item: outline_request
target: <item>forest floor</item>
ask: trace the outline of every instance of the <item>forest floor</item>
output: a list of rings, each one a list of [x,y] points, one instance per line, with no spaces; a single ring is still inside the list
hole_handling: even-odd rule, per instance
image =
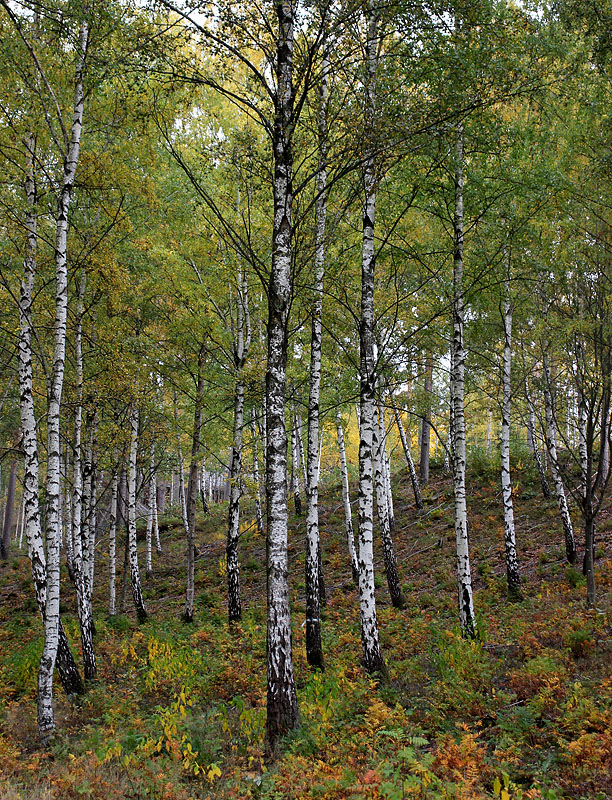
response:
[[[311,672],[304,655],[304,518],[290,518],[290,548],[295,670],[302,727],[284,743],[282,755],[272,766],[263,764],[265,708],[265,544],[247,516],[241,541],[241,571],[244,621],[230,632],[226,620],[224,541],[226,504],[214,506],[208,516],[198,518],[195,623],[180,622],[184,593],[184,539],[179,519],[165,516],[162,533],[163,554],[154,559],[154,575],[143,583],[150,619],[139,627],[131,611],[110,619],[106,614],[108,561],[101,538],[94,603],[99,674],[84,697],[70,703],[58,689],[56,707],[58,734],[49,751],[37,744],[35,701],[37,663],[42,641],[26,555],[14,553],[0,573],[0,796],[4,800],[131,799],[244,798],[346,800],[421,798],[526,798],[603,800],[612,797],[612,639],[610,614],[612,594],[612,507],[605,508],[599,521],[597,559],[598,609],[586,610],[584,576],[564,561],[561,530],[554,502],[542,500],[532,472],[519,461],[514,465],[517,534],[525,597],[518,605],[506,601],[502,506],[496,474],[482,457],[469,477],[470,530],[479,641],[462,641],[457,628],[452,490],[448,477],[435,470],[425,494],[426,510],[417,514],[405,472],[394,475],[396,549],[407,605],[400,611],[390,605],[381,557],[378,564],[377,595],[381,640],[388,666],[389,681],[378,685],[361,670],[358,597],[350,576],[339,485],[322,491],[320,504],[327,594],[323,631],[326,671]],[[63,620],[76,653],[79,639],[72,589],[63,575]]]

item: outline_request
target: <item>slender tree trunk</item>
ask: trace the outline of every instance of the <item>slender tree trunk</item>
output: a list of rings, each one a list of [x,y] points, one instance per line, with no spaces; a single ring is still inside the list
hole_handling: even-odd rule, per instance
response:
[[[311,317],[311,341],[308,410],[308,423],[306,469],[306,498],[307,502],[306,529],[305,585],[306,589],[306,651],[308,663],[314,667],[323,668],[324,662],[321,638],[321,624],[319,572],[319,564],[321,555],[318,504],[319,464],[318,466],[321,368],[322,344],[322,311],[326,253],[327,179],[327,115],[329,84],[329,56],[325,45],[322,57],[318,122],[318,167],[316,188],[317,196],[315,203],[315,228],[314,287]]]
[[[252,409],[251,416],[251,429],[253,449],[253,477],[255,488],[255,498],[256,522],[258,534],[263,535],[264,528],[261,499],[261,488],[259,468],[257,440],[258,437],[255,419],[255,413]]]
[[[70,474],[70,469],[69,446],[66,444],[65,455],[65,473],[66,479],[64,485],[64,500],[66,535],[65,541],[66,559],[67,567],[70,580],[74,583],[75,579],[74,552],[74,539],[72,513],[72,504],[71,489],[68,478]]]
[[[385,419],[384,393],[382,391],[378,403],[378,412],[381,449],[381,463],[383,474],[389,525],[390,531],[393,532],[395,523],[394,514],[394,507],[391,480],[391,463],[389,451],[389,438],[390,428],[387,430]]]
[[[83,81],[83,71],[88,39],[88,24],[83,22],[79,33],[78,60],[75,84],[74,111],[70,137],[64,161],[63,180],[58,204],[55,253],[56,283],[53,364],[48,396],[47,429],[46,528],[47,560],[47,585],[45,615],[45,638],[38,676],[38,727],[41,740],[45,744],[54,731],[55,725],[53,709],[53,674],[57,655],[59,638],[60,554],[59,508],[61,447],[60,442],[60,415],[65,364],[68,287],[67,254],[68,211],[78,162],[84,102]]]
[[[546,471],[541,458],[537,441],[536,415],[529,388],[528,379],[525,377],[525,393],[528,409],[528,414],[527,427],[530,444],[535,459],[541,487],[544,498],[548,499],[551,495],[550,489],[546,475]]]
[[[176,392],[174,392],[173,403],[177,442],[179,485],[178,493],[181,507],[182,518],[185,531],[187,548],[186,559],[186,596],[183,614],[183,620],[189,623],[193,622],[194,608],[195,582],[195,551],[194,534],[189,522],[184,485],[184,467],[178,413],[178,406]]]
[[[340,413],[338,413],[336,420],[337,434],[340,462],[342,481],[342,492],[345,517],[345,525],[347,541],[353,579],[354,583],[358,586],[359,576],[359,571],[358,562],[354,539],[354,533],[350,497],[350,491],[343,428]]]
[[[399,411],[390,394],[395,419],[407,464],[416,505],[418,509],[423,509],[423,504],[418,477],[416,471],[412,457],[409,444],[401,418]]]
[[[12,459],[7,491],[2,538],[0,544],[0,557],[4,560],[8,559],[13,518],[18,463],[17,459]]]
[[[274,214],[271,273],[268,289],[268,352],[266,380],[266,440],[267,560],[267,701],[266,748],[269,758],[274,756],[281,736],[299,725],[299,714],[293,671],[291,625],[288,576],[287,440],[285,424],[287,347],[289,307],[292,290],[292,216],[293,196],[292,179],[293,161],[291,136],[294,123],[293,62],[295,12],[292,0],[276,0],[275,7],[278,19],[275,113],[273,137],[274,161]]]
[[[383,444],[380,433],[380,420],[373,419],[373,439],[372,443],[374,478],[377,509],[387,581],[393,606],[399,608],[404,607],[404,600],[401,589],[389,520],[382,463],[384,458]]]
[[[244,383],[240,372],[235,386],[233,442],[231,454],[230,475],[231,488],[228,510],[228,529],[226,551],[228,591],[228,618],[230,623],[240,620],[242,615],[240,589],[240,578],[238,554],[238,549],[240,530],[240,500],[242,492],[242,438],[244,407]]]
[[[148,486],[147,509],[146,532],[145,540],[146,546],[146,568],[145,573],[147,578],[151,577],[153,573],[152,556],[152,544],[153,534],[155,497],[156,491],[154,470],[155,456],[155,447],[153,441],[151,447],[149,465],[149,477]]]
[[[297,421],[296,415],[294,414],[291,440],[292,450],[292,468],[291,472],[295,512],[297,516],[302,516],[301,484],[300,486],[300,469],[301,467],[300,460]]]
[[[133,600],[138,620],[141,624],[148,618],[142,594],[138,559],[136,521],[136,494],[137,472],[137,459],[139,416],[139,412],[134,402],[131,414],[131,430],[128,469],[128,541],[130,576]]]
[[[116,544],[117,522],[118,498],[118,484],[119,478],[117,469],[113,467],[113,473],[111,483],[110,525],[109,528],[109,615],[113,617],[116,613]]]
[[[433,369],[433,360],[431,354],[427,352],[426,361],[426,367],[424,384],[425,402],[425,410],[422,416],[422,426],[419,468],[419,475],[422,485],[426,486],[429,481],[430,451],[431,433],[431,401]]]
[[[154,492],[153,497],[153,535],[155,542],[155,546],[157,555],[161,555],[162,550],[159,532],[158,494],[157,480],[156,473],[153,473],[152,480]]]
[[[470,564],[465,476],[466,464],[466,447],[464,405],[465,381],[464,314],[465,303],[463,287],[463,194],[464,188],[463,165],[463,127],[460,122],[457,133],[455,191],[453,290],[453,322],[451,388],[453,463],[453,483],[455,503],[455,522],[459,613],[461,630],[464,637],[474,637],[476,632]]]
[[[25,183],[27,207],[25,222],[26,236],[23,279],[21,283],[19,305],[19,336],[18,345],[19,367],[20,413],[24,462],[23,501],[23,528],[25,532],[37,603],[44,623],[46,607],[47,577],[47,566],[41,526],[39,502],[39,462],[36,421],[33,394],[33,377],[31,339],[32,335],[32,305],[36,269],[37,239],[36,189],[34,167],[35,139],[30,134],[25,141],[28,157]],[[58,649],[56,662],[62,685],[67,695],[83,693],[83,685],[60,620],[58,624]]]
[[[585,516],[585,542],[584,573],[586,577],[587,587],[587,605],[590,609],[595,607],[596,591],[595,585],[594,564],[595,520],[592,514],[592,508],[591,513]]]
[[[600,460],[602,472],[602,482],[607,482],[610,469],[610,455],[609,432],[610,426],[609,409],[602,407],[601,425],[600,446],[603,451],[603,455]]]
[[[510,269],[508,265],[508,274],[505,286],[505,295],[503,303],[504,346],[503,359],[503,394],[501,432],[501,477],[504,512],[504,535],[508,594],[511,599],[518,600],[522,598],[520,574],[517,555],[510,467],[510,431],[512,394],[511,381],[512,309],[509,296],[510,288]]]
[[[577,554],[574,533],[559,465],[557,447],[557,437],[553,394],[552,377],[548,350],[546,345],[543,352],[545,412],[546,418],[546,439],[547,451],[550,458],[550,466],[554,489],[564,532],[566,556],[569,563],[575,563]]]
[[[380,647],[375,596],[373,545],[373,447],[376,379],[373,343],[374,309],[374,281],[375,259],[374,232],[376,200],[376,181],[373,144],[368,141],[364,161],[364,179],[365,191],[363,221],[362,250],[360,329],[360,396],[359,495],[359,553],[358,557],[359,579],[360,615],[363,665],[368,673],[382,673],[386,669]],[[378,56],[378,12],[373,2],[370,1],[366,49],[367,80],[366,85],[366,130],[371,133],[376,111],[376,87]]]
[[[198,367],[196,389],[196,395],[194,407],[194,423],[188,484],[187,503],[188,520],[190,529],[195,537],[196,510],[198,487],[198,461],[200,456],[202,428],[202,420],[204,397],[204,364],[206,353],[204,344],[202,344],[198,354]]]

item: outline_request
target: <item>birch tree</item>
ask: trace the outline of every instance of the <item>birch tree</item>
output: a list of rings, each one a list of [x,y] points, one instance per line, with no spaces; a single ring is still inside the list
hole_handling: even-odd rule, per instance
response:
[[[240,527],[240,501],[242,493],[243,479],[242,469],[245,385],[243,371],[248,356],[251,340],[251,328],[248,295],[247,271],[239,267],[236,284],[236,317],[231,316],[233,333],[232,352],[235,377],[233,431],[230,470],[230,496],[228,510],[228,527],[226,551],[228,590],[228,616],[230,623],[241,619],[242,614],[241,607],[238,550]]]
[[[474,637],[476,633],[470,563],[466,493],[466,447],[464,402],[465,392],[465,360],[464,327],[465,301],[463,283],[464,225],[464,138],[463,123],[458,123],[456,133],[456,157],[454,187],[455,191],[454,222],[453,290],[452,307],[452,331],[450,383],[452,426],[452,464],[454,497],[459,615],[462,634],[466,637]]]
[[[373,330],[374,324],[374,282],[375,260],[374,231],[376,203],[376,181],[374,145],[370,138],[376,112],[376,87],[378,63],[379,28],[379,14],[377,6],[369,1],[368,8],[366,49],[365,120],[366,142],[363,163],[363,175],[365,188],[362,242],[360,332],[360,415],[359,476],[359,552],[358,559],[361,633],[363,666],[370,673],[384,672],[385,666],[380,647],[376,609],[374,578],[373,538],[373,448],[376,377],[375,371]]]
[[[510,295],[510,255],[506,245],[506,273],[503,288],[502,317],[504,340],[502,371],[503,392],[501,430],[501,477],[504,512],[504,536],[508,593],[510,598],[517,600],[522,598],[520,574],[517,555],[510,467],[510,432],[512,401],[511,366],[512,360],[512,331],[513,313]]]
[[[130,440],[128,466],[128,543],[130,580],[134,605],[139,623],[144,622],[148,617],[142,594],[138,559],[136,521],[137,456],[138,446],[139,418],[139,410],[134,400],[130,415]]]

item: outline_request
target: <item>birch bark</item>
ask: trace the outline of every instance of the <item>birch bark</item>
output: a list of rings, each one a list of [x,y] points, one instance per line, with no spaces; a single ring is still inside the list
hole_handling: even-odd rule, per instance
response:
[[[373,143],[369,141],[376,112],[376,86],[378,59],[378,31],[379,19],[377,7],[371,0],[368,5],[366,55],[367,78],[365,90],[366,94],[366,109],[365,128],[368,133],[363,172],[365,190],[362,241],[360,331],[360,396],[359,495],[359,580],[360,614],[363,665],[369,673],[384,672],[385,666],[380,647],[376,609],[374,578],[373,535],[373,431],[376,380],[373,341],[374,309],[374,276],[375,260],[374,231],[376,200],[376,181]]]
[[[528,409],[528,418],[527,422],[528,436],[533,454],[535,459],[543,495],[547,500],[551,495],[550,489],[546,475],[546,471],[539,451],[537,439],[536,414],[529,387],[528,377],[525,377],[525,393]]]
[[[463,164],[464,160],[463,141],[463,126],[460,122],[457,130],[456,151],[454,235],[453,302],[453,327],[451,369],[452,464],[454,493],[459,615],[462,634],[466,637],[474,637],[476,633],[470,565],[465,475],[466,463],[465,419],[464,412],[465,374],[464,322],[465,302],[463,286],[463,260],[464,240],[463,199],[464,187]]]
[[[176,390],[173,397],[174,413],[177,441],[179,487],[178,491],[182,517],[186,536],[187,551],[186,556],[186,596],[183,617],[184,621],[189,623],[193,622],[194,605],[195,567],[194,534],[189,522],[184,483],[184,467],[179,422]]]
[[[359,571],[357,555],[355,547],[354,534],[350,496],[350,492],[343,427],[340,413],[338,413],[336,420],[337,436],[339,452],[342,481],[342,491],[345,520],[345,525],[348,549],[351,565],[352,574],[354,583],[358,586],[359,576]]]
[[[325,46],[322,56],[318,118],[318,163],[316,187],[315,217],[314,292],[311,314],[311,337],[306,468],[306,499],[307,503],[305,576],[306,596],[306,647],[307,661],[311,666],[323,668],[324,662],[321,638],[320,591],[319,579],[320,535],[318,509],[319,457],[319,416],[322,344],[322,312],[326,251],[327,175],[327,120],[329,85],[329,54]]]
[[[243,439],[245,387],[243,374],[251,343],[251,331],[247,273],[239,267],[236,284],[237,291],[236,320],[232,325],[234,332],[232,352],[235,375],[233,442],[230,466],[230,496],[228,508],[228,529],[226,551],[228,590],[228,618],[230,623],[241,619],[240,575],[239,570],[238,549],[240,529],[240,504],[243,488]]]
[[[293,165],[292,146],[292,131],[294,123],[293,61],[295,12],[292,0],[275,0],[278,28],[276,56],[276,81],[275,112],[273,136],[274,174],[274,213],[271,274],[268,289],[268,355],[266,379],[266,439],[267,561],[267,697],[266,750],[271,757],[275,754],[280,737],[300,724],[293,670],[291,626],[288,577],[287,437],[285,423],[287,346],[289,307],[292,289],[292,213],[293,199],[292,176]]]
[[[410,447],[399,411],[391,395],[389,395],[391,398],[395,419],[407,464],[412,487],[416,505],[418,509],[423,509],[423,502],[421,496],[419,481],[411,454]]]
[[[136,521],[136,495],[137,473],[137,461],[139,414],[138,407],[134,404],[132,408],[130,424],[131,428],[128,467],[128,552],[132,595],[138,621],[142,623],[148,618],[142,594],[138,559]]]
[[[547,342],[544,347],[543,357],[544,379],[544,391],[546,426],[546,442],[555,494],[564,532],[566,556],[568,562],[572,564],[576,561],[577,553],[573,528],[566,497],[565,489],[558,461],[557,438],[553,392],[553,383]],[[546,302],[544,312],[546,314]]]
[[[251,416],[251,431],[253,451],[253,478],[255,486],[255,497],[256,519],[257,531],[261,536],[264,532],[264,528],[261,499],[261,488],[259,468],[258,447],[258,439],[257,428],[255,420],[255,413],[252,409]]]
[[[393,606],[399,608],[404,607],[404,600],[401,589],[389,520],[386,492],[383,469],[384,445],[381,434],[380,418],[372,423],[373,435],[372,445],[374,476],[377,509],[386,575],[390,594]]]
[[[37,239],[36,187],[34,165],[35,139],[29,134],[25,141],[27,156],[26,179],[25,184],[27,208],[25,219],[26,238],[24,264],[24,276],[20,286],[18,355],[19,371],[19,402],[24,460],[22,536],[25,533],[31,567],[36,599],[43,621],[46,609],[47,567],[41,526],[39,502],[39,461],[36,420],[33,396],[32,339],[32,307],[36,269]],[[58,626],[58,648],[56,664],[62,685],[67,695],[83,693],[83,685],[60,620]]]
[[[306,597],[306,651],[308,663],[312,666],[322,668],[324,664],[321,635],[319,568],[320,548],[320,534],[318,509],[319,457],[319,415],[322,344],[322,312],[326,251],[327,181],[327,120],[329,85],[329,55],[325,46],[322,56],[318,120],[318,165],[316,186],[315,219],[314,293],[311,315],[311,338],[306,469],[306,498],[307,502],[305,575]]]
[[[45,610],[45,638],[38,676],[38,726],[41,740],[46,743],[55,729],[53,706],[53,673],[57,656],[59,633],[60,559],[59,505],[61,448],[60,443],[60,414],[65,364],[68,289],[67,246],[68,213],[79,155],[84,103],[83,76],[88,40],[88,24],[83,22],[79,32],[78,55],[75,83],[73,119],[63,165],[63,176],[57,211],[55,256],[56,282],[53,364],[48,396],[47,429],[46,532],[47,554],[47,586]]]
[[[510,467],[510,432],[512,399],[511,378],[512,334],[512,306],[510,300],[510,266],[508,272],[504,287],[504,297],[502,311],[502,316],[504,332],[504,345],[502,370],[503,386],[502,416],[501,427],[501,477],[504,514],[504,536],[508,594],[511,599],[518,600],[522,598],[520,574],[517,555]]]
[[[431,401],[433,369],[433,360],[431,354],[427,352],[426,359],[426,367],[424,385],[424,394],[425,410],[422,417],[421,439],[419,469],[419,474],[422,485],[426,486],[429,481],[430,449],[431,433]]]
[[[110,521],[109,528],[109,615],[113,617],[116,613],[116,543],[117,521],[118,499],[118,484],[119,478],[117,469],[114,467],[111,483]]]
[[[145,573],[147,578],[151,577],[153,573],[152,558],[152,544],[154,520],[154,511],[156,491],[154,468],[155,464],[155,445],[152,441],[150,451],[147,508],[146,534],[145,538],[146,544],[146,568]]]
[[[198,366],[196,388],[196,395],[194,407],[194,425],[192,439],[191,456],[188,483],[187,500],[187,511],[190,530],[195,535],[196,512],[198,488],[198,460],[200,456],[202,431],[202,421],[204,398],[204,366],[206,351],[204,344],[201,344],[198,354]]]

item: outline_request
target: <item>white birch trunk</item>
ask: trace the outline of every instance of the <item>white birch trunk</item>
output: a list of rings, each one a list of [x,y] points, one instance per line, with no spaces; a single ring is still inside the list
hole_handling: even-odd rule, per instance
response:
[[[293,92],[294,6],[291,0],[279,0],[275,5],[278,22],[276,57],[276,81],[275,114],[273,134],[274,178],[274,212],[271,273],[268,289],[268,353],[266,381],[266,440],[267,560],[267,695],[266,750],[270,756],[275,754],[280,737],[300,724],[293,670],[291,624],[288,573],[287,438],[285,424],[287,345],[289,309],[292,287],[292,220],[293,192],[292,181],[293,161],[291,137],[294,123]]]
[[[412,457],[410,447],[398,408],[391,397],[395,419],[407,464],[416,505],[418,509],[422,509],[423,505],[418,478]]]
[[[39,503],[39,462],[36,421],[33,394],[33,377],[31,344],[32,332],[32,305],[36,267],[37,239],[36,189],[34,167],[35,140],[33,136],[27,136],[25,140],[28,157],[25,182],[27,209],[25,220],[26,236],[23,279],[21,283],[19,303],[19,329],[18,348],[19,400],[23,450],[24,454],[23,505],[22,527],[19,544],[21,549],[24,530],[26,538],[37,604],[44,622],[46,608],[47,570],[45,551],[41,527]],[[62,625],[58,621],[58,633],[59,639],[56,663],[63,687],[68,695],[83,693],[83,685]]]
[[[118,499],[118,484],[119,478],[117,468],[113,468],[111,484],[110,521],[109,528],[109,615],[113,617],[116,613],[116,543]]]
[[[161,544],[159,530],[159,512],[157,498],[157,478],[156,474],[153,474],[154,491],[153,508],[153,535],[155,543],[156,552],[158,555],[162,553],[162,549]]]
[[[364,182],[365,188],[362,241],[360,334],[360,407],[359,411],[360,433],[359,458],[359,580],[360,614],[363,665],[369,673],[385,672],[385,664],[380,648],[375,596],[373,544],[373,427],[375,408],[375,392],[376,380],[373,343],[374,305],[374,279],[375,257],[374,234],[376,199],[376,180],[373,147],[368,142],[364,162]],[[366,53],[367,80],[365,89],[366,95],[366,131],[370,132],[374,123],[376,108],[376,87],[378,56],[378,10],[371,0],[368,5],[368,19]]]
[[[326,253],[327,175],[327,113],[329,86],[329,61],[326,44],[322,57],[318,125],[318,167],[316,187],[315,216],[314,296],[312,305],[311,332],[306,471],[305,481],[307,506],[306,525],[305,581],[306,591],[306,647],[307,661],[311,666],[323,668],[324,662],[321,638],[321,602],[319,576],[320,548],[320,536],[318,506],[319,462],[319,418],[322,342],[322,311]]]
[[[383,471],[387,510],[390,530],[393,531],[394,527],[394,509],[391,479],[391,469],[389,449],[389,435],[390,429],[387,430],[385,419],[384,394],[378,401],[379,431],[381,439],[381,464]]]
[[[78,162],[84,105],[83,72],[88,40],[88,24],[83,22],[80,29],[75,87],[73,120],[63,166],[63,176],[56,221],[56,245],[55,250],[56,284],[53,365],[48,395],[47,430],[46,529],[47,559],[47,585],[44,622],[45,626],[45,637],[38,675],[38,729],[42,741],[47,742],[55,728],[53,705],[53,674],[57,656],[60,625],[59,615],[60,591],[60,545],[59,538],[60,462],[61,456],[60,433],[60,415],[65,363],[68,287],[67,254],[68,211]]]
[[[255,499],[256,519],[257,531],[261,536],[264,532],[264,528],[261,499],[261,485],[259,467],[257,440],[258,436],[255,420],[255,413],[252,409],[251,416],[251,428],[253,452],[253,479],[255,487]]]
[[[546,444],[550,462],[550,468],[553,481],[555,495],[557,502],[564,532],[566,556],[569,563],[574,564],[577,555],[574,534],[565,491],[558,460],[556,422],[553,395],[552,377],[547,343],[543,353],[545,414],[546,418]]]
[[[534,406],[529,388],[528,378],[526,376],[525,381],[525,393],[528,409],[528,418],[527,422],[528,436],[533,454],[535,459],[543,495],[547,500],[551,495],[550,489],[546,475],[546,470],[539,451],[537,430],[536,425],[536,415]]]
[[[178,492],[181,505],[181,512],[186,538],[187,550],[186,557],[186,596],[183,617],[186,622],[193,622],[195,585],[194,576],[194,543],[193,532],[190,526],[186,501],[184,481],[184,466],[179,424],[178,407],[176,392],[174,392],[174,413],[177,441],[179,488]]]
[[[139,411],[134,402],[131,414],[131,429],[128,468],[128,549],[131,585],[133,600],[137,616],[139,622],[145,622],[147,614],[142,594],[138,559],[136,521],[136,499],[138,432],[139,424]]]
[[[156,492],[156,485],[154,468],[155,464],[155,447],[152,441],[150,453],[149,470],[148,495],[146,533],[146,577],[151,577],[153,572],[152,557],[152,543],[155,512]]]
[[[384,457],[384,444],[381,434],[381,418],[373,419],[373,439],[372,444],[375,491],[378,517],[386,576],[392,603],[396,608],[402,608],[404,604],[398,573],[390,525],[383,465]]]
[[[226,550],[226,554],[228,589],[228,617],[230,622],[239,621],[242,617],[240,590],[240,572],[238,554],[238,550],[240,530],[240,502],[242,491],[241,481],[242,477],[242,437],[244,409],[244,383],[240,373],[235,386],[234,411],[233,444],[231,453],[230,476],[231,485],[228,512],[228,528]]]
[[[520,574],[517,555],[510,467],[510,433],[512,394],[511,385],[512,327],[512,308],[510,300],[510,268],[508,264],[508,273],[504,289],[505,293],[502,312],[504,335],[503,367],[502,371],[503,385],[502,419],[501,424],[501,478],[504,513],[504,534],[507,580],[509,598],[519,600],[522,596]]]
[[[460,122],[457,133],[456,154],[454,236],[453,303],[453,326],[451,380],[452,436],[452,458],[454,494],[459,616],[462,635],[473,638],[476,634],[476,624],[474,612],[469,549],[465,475],[466,465],[466,447],[464,405],[465,379],[464,317],[463,266],[463,191],[464,187],[463,166],[463,127]]]
[[[350,498],[350,491],[343,428],[340,413],[338,413],[336,420],[337,436],[339,452],[342,481],[342,491],[345,520],[345,525],[348,549],[351,565],[353,580],[357,586],[359,577],[359,570],[356,550],[355,547],[351,505]]]

